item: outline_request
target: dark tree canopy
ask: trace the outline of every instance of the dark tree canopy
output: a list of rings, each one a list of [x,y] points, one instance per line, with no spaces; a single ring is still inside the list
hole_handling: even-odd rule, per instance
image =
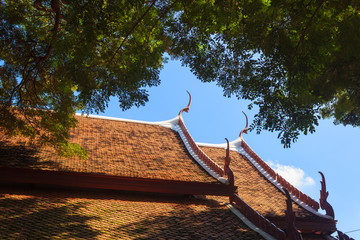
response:
[[[0,0],[0,129],[8,135],[23,134],[40,143],[50,144],[63,153],[79,152],[79,147],[68,143],[69,129],[76,125],[75,110],[87,113],[104,111],[112,95],[118,97],[120,106],[124,111],[133,106],[144,105],[147,100],[146,87],[159,85],[159,72],[163,66],[165,53],[187,65],[200,80],[206,82],[215,82],[224,89],[224,95],[249,100],[260,108],[251,127],[259,132],[263,130],[278,131],[282,142],[286,148],[302,133],[314,132],[320,118],[333,117],[336,123],[355,126],[360,126],[360,2],[356,0],[321,1],[317,0],[241,0],[90,0]]]

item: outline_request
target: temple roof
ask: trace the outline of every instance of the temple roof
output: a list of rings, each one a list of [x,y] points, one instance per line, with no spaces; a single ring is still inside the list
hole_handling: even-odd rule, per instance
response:
[[[231,170],[224,166],[226,152],[225,145],[208,145],[195,143],[185,126],[181,114],[186,108],[180,112],[178,117],[168,121],[154,123],[110,118],[76,116],[79,124],[71,133],[71,142],[77,143],[88,151],[88,159],[59,157],[53,149],[47,147],[31,146],[25,144],[23,138],[10,138],[0,135],[0,180],[7,183],[22,183],[42,185],[56,185],[64,187],[78,187],[90,189],[108,189],[125,191],[118,196],[87,192],[80,196],[66,191],[59,195],[49,190],[28,190],[21,188],[13,193],[7,188],[3,189],[2,200],[5,204],[13,204],[31,201],[46,206],[58,205],[60,209],[66,206],[88,206],[75,208],[91,215],[84,215],[86,219],[97,218],[101,219],[103,214],[125,223],[119,225],[114,233],[131,235],[130,221],[136,221],[146,234],[137,238],[156,237],[166,233],[172,236],[180,234],[173,225],[167,227],[166,219],[171,219],[182,224],[189,238],[223,238],[229,234],[226,238],[261,239],[283,238],[287,223],[285,212],[287,208],[284,187],[288,188],[292,201],[292,207],[298,227],[310,239],[319,234],[323,236],[331,233],[336,230],[334,218],[316,212],[319,204],[292,186],[266,166],[240,137],[230,144]],[[141,195],[128,199],[129,191],[146,192],[166,194],[179,194],[176,196]],[[99,223],[88,225],[91,230],[89,234],[97,234],[101,232],[110,227]],[[203,199],[184,199],[183,195],[214,195]],[[211,235],[199,235],[192,229],[204,225],[208,227],[203,229]],[[25,205],[31,217],[33,205]],[[147,226],[152,224],[157,231],[151,232]],[[127,209],[127,205],[132,207],[121,214],[118,209]],[[210,226],[218,226],[215,233]],[[229,170],[233,173],[235,182],[229,174]],[[104,212],[96,210],[104,206]],[[102,226],[98,230],[95,225]],[[164,228],[169,229],[162,233]],[[147,218],[157,219],[152,221]]]

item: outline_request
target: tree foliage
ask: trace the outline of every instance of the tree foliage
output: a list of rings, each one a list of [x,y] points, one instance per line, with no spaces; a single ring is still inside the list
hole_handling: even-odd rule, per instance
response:
[[[79,110],[87,113],[104,111],[111,96],[118,96],[121,109],[143,105],[147,100],[146,87],[159,85],[159,72],[164,64],[164,52],[187,65],[200,80],[206,82],[215,82],[224,89],[224,95],[252,101],[259,109],[251,128],[259,132],[263,130],[278,131],[282,142],[286,148],[302,133],[314,132],[320,117],[334,117],[337,124],[360,126],[360,3],[355,0],[326,1],[322,0],[238,0],[92,0],[34,0],[1,0],[0,5],[0,127],[8,135],[21,134],[36,139],[39,143],[51,144],[61,151],[77,151],[77,147],[68,143],[69,129],[75,126],[74,112]]]

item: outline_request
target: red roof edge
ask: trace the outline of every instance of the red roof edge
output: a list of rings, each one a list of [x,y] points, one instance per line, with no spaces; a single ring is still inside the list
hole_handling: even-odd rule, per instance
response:
[[[178,123],[178,124],[190,146],[197,156],[213,171],[217,174],[221,176],[224,176],[224,170],[209,157],[199,148],[190,134],[185,125],[182,115],[183,111],[188,112],[190,108],[191,104],[191,94],[187,91],[189,95],[189,102],[187,106],[181,110],[180,111],[178,115],[179,116]]]
[[[300,200],[309,206],[317,211],[319,208],[319,203],[302,192],[295,187],[282,177],[278,174],[255,153],[244,140],[242,141],[241,142],[241,146],[247,154],[248,153],[269,175],[285,188],[293,195]]]
[[[190,134],[187,129],[182,118],[179,118],[179,123],[178,123],[185,136],[191,147],[198,157],[212,170],[221,176],[225,175],[224,174],[224,170],[209,157],[201,150],[195,142]]]
[[[269,234],[275,238],[275,239],[284,240],[286,236],[285,232],[280,229],[262,215],[252,208],[245,202],[236,194],[235,194],[229,198],[232,205],[236,208],[250,221],[265,232]]]
[[[128,191],[135,191],[159,193],[178,194],[201,195],[207,195],[228,196],[232,194],[236,191],[237,187],[222,184],[198,182],[156,179],[129,177],[125,177],[109,175],[85,173],[43,170],[35,169],[0,167],[0,183],[21,184],[32,184],[68,187],[95,189],[121,190]]]

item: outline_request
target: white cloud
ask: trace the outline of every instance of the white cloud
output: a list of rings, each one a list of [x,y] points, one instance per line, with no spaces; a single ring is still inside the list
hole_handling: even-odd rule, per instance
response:
[[[305,172],[301,169],[297,167],[286,165],[282,165],[278,163],[275,163],[271,161],[267,161],[270,167],[271,167],[280,175],[293,185],[298,188],[301,188],[307,186],[312,186],[316,185],[314,179],[308,176],[306,176]]]

